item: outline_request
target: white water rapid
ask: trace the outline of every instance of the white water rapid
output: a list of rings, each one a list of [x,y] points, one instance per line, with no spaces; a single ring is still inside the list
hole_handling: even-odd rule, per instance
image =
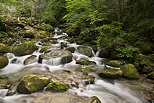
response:
[[[88,47],[92,50],[93,56],[91,57],[89,57],[78,52],[77,48],[80,46],[75,43],[69,43],[67,40],[67,38],[61,38],[69,36],[65,33],[61,33],[63,32],[58,28],[55,28],[55,33],[53,36],[54,39],[57,39],[57,43],[55,44],[51,44],[50,50],[52,50],[56,48],[60,49],[60,43],[63,42],[67,44],[67,46],[73,47],[75,48],[75,52],[71,54],[73,55],[72,62],[66,63],[67,64],[62,64],[60,63],[61,59],[60,57],[56,58],[52,58],[47,60],[43,60],[42,64],[38,63],[39,55],[42,53],[39,53],[39,50],[34,52],[32,55],[35,55],[36,57],[33,63],[26,65],[23,64],[25,59],[28,57],[32,56],[30,55],[23,56],[19,57],[13,55],[15,54],[9,53],[5,54],[9,59],[9,64],[4,68],[0,70],[0,75],[8,75],[11,77],[12,74],[13,76],[13,73],[17,73],[29,69],[27,68],[31,68],[31,70],[35,70],[38,72],[50,72],[61,71],[68,68],[71,68],[81,66],[78,64],[76,64],[76,60],[78,60],[81,58],[85,58],[91,61],[94,61],[96,64],[95,68],[99,69],[100,68],[104,68],[104,64],[101,62],[106,58],[102,58],[98,57],[98,55],[99,51],[95,53],[92,49],[92,48]],[[79,96],[85,96],[87,97],[96,96],[100,99],[102,103],[147,103],[147,102],[143,97],[142,95],[128,87],[121,82],[117,81],[119,80],[114,80],[111,82],[105,79],[100,79],[94,72],[94,74],[96,77],[95,83],[94,84],[90,84],[85,87],[80,87],[78,88],[74,87],[68,90],[70,91],[68,92],[75,93]],[[8,89],[0,89],[0,103],[32,103],[30,99],[27,99],[31,96],[29,95],[25,95],[17,94],[17,93],[11,96],[6,96]],[[37,46],[42,47],[41,44],[40,46],[38,41],[37,43]],[[12,63],[13,60],[15,60],[16,61]],[[23,73],[18,73],[21,74]]]

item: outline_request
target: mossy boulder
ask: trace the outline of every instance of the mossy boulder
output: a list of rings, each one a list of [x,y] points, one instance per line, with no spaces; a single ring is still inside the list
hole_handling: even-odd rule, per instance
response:
[[[82,58],[78,60],[77,59],[76,64],[85,65],[95,65],[97,64],[93,61],[89,61],[88,59]]]
[[[107,62],[106,65],[108,65],[114,67],[120,67],[124,62],[117,60],[111,60]]]
[[[138,71],[137,70],[133,64],[125,64],[125,65],[121,67],[121,69],[123,72],[123,77],[130,79],[138,79],[139,77]]]
[[[39,52],[42,53],[48,49],[48,47],[45,47],[41,48]]]
[[[34,41],[26,41],[28,42],[24,42],[24,43],[17,46],[13,51],[13,53],[17,56],[22,56],[31,54],[36,50],[39,48],[36,46]]]
[[[154,72],[152,72],[147,75],[147,76],[149,79],[153,79],[154,81]]]
[[[82,103],[102,103],[99,99],[98,97],[94,96],[91,97],[86,99],[81,102]]]
[[[42,36],[47,36],[48,34],[48,32],[43,30],[38,30],[39,34]]]
[[[84,66],[80,67],[76,70],[84,73],[94,72],[94,69],[89,66]]]
[[[123,72],[121,72],[123,71],[118,68],[106,68],[104,69],[100,69],[97,73],[100,77],[107,78],[117,78],[121,77]]]
[[[74,47],[67,47],[66,50],[71,51],[69,52],[74,53],[75,49]]]
[[[50,80],[49,78],[45,76],[39,75],[29,74],[31,75],[28,75],[22,78],[22,79],[18,85],[17,88],[17,92],[24,94],[28,94],[36,92],[41,90],[49,84]]]
[[[49,84],[47,85],[46,90],[50,91],[59,92],[63,92],[68,90],[69,88],[69,87],[66,83],[58,82],[60,81],[51,80]]]
[[[2,54],[10,52],[10,48],[4,44],[0,43],[0,55],[4,55]]]
[[[80,46],[76,49],[78,49],[78,52],[84,55],[91,57],[93,56],[93,53],[91,48],[87,46]]]
[[[0,69],[1,69],[8,65],[9,61],[7,57],[5,56],[0,56]]]
[[[32,27],[25,27],[26,30],[25,31],[23,37],[26,38],[34,38],[36,33],[38,32]]]

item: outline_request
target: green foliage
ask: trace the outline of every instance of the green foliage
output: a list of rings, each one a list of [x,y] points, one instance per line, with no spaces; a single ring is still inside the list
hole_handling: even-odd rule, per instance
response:
[[[41,25],[36,27],[36,28],[41,30],[48,31],[53,31],[55,29],[49,24],[45,24]]]
[[[32,4],[29,2],[23,1],[19,3],[20,4],[16,6],[17,12],[16,11],[16,16],[23,17],[30,17],[31,16],[31,12]]]
[[[122,26],[121,28],[122,23],[116,22],[112,22],[111,24],[107,25],[103,25],[97,28],[98,31],[99,29],[100,33],[100,34],[97,39],[97,44],[102,47],[113,48],[117,47],[115,48],[117,48],[121,46],[123,46],[124,42],[124,38],[121,37],[121,35],[123,35],[127,34],[126,32],[122,30]]]
[[[51,24],[54,25],[64,22],[62,18],[64,18],[62,17],[66,14],[66,10],[65,7],[66,1],[64,0],[53,0],[49,2],[47,8],[45,9],[44,18],[46,22]]]
[[[119,53],[117,56],[120,58],[133,58],[133,53],[138,52],[136,51],[140,51],[138,50],[140,49],[130,46],[126,47],[121,47],[116,49]]]

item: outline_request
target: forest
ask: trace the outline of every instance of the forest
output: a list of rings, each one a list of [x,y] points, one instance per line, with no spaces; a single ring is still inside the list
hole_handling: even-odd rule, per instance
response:
[[[85,65],[79,69],[86,69],[80,71],[84,72],[92,69],[88,65],[98,64],[91,61],[87,61],[82,58],[77,57],[73,52],[76,51],[89,57],[87,58],[92,58],[94,54],[101,58],[108,58],[107,62],[101,61],[102,64],[113,67],[119,67],[123,73],[118,75],[121,71],[113,71],[109,69],[100,71],[98,70],[94,70],[100,77],[112,79],[119,78],[119,75],[129,80],[149,81],[151,86],[153,84],[154,76],[154,0],[0,0],[0,70],[2,70],[6,68],[9,63],[10,59],[6,59],[8,53],[12,53],[18,57],[27,55],[32,54],[39,48],[35,43],[39,41],[42,46],[39,52],[44,53],[39,55],[38,63],[43,63],[43,59],[44,61],[52,55],[45,55],[52,51],[47,50],[52,48],[50,44],[57,44],[59,38],[65,41],[66,37],[56,38],[50,36],[55,33],[60,34],[61,30],[66,33],[67,33],[68,39],[66,44],[64,41],[60,42],[60,49],[67,49],[72,53],[73,57],[67,56],[65,58],[61,58],[61,63],[66,64],[74,60],[70,60],[74,57],[76,64]],[[148,87],[151,89],[143,88],[145,98],[149,103],[153,103],[154,97],[154,91],[153,87]],[[73,46],[69,48],[69,43],[75,43],[80,46],[77,49]],[[22,84],[16,88],[18,93],[25,93],[20,88]],[[129,101],[129,103],[145,103],[147,102],[133,101]],[[56,65],[60,65],[54,60],[49,64]],[[24,63],[31,63],[32,60],[24,61]],[[0,72],[0,80],[2,79],[3,73]],[[33,92],[27,90],[25,94],[28,94]],[[62,91],[68,88],[65,84]],[[94,53],[91,53],[88,48],[92,49]],[[49,71],[50,71],[50,67],[44,67]],[[51,84],[47,89],[52,89]],[[58,50],[56,51],[60,54],[62,51]],[[115,103],[126,103],[122,101],[123,102],[112,102]],[[31,55],[34,61],[35,56]],[[14,62],[18,62],[18,60],[14,60]],[[55,91],[61,87],[57,87]],[[84,102],[87,103],[94,103],[92,102]],[[116,73],[118,74],[112,74],[112,72]],[[84,67],[86,64],[87,68]],[[1,81],[0,82],[0,88],[1,86]],[[80,48],[81,44],[83,46]],[[97,50],[99,52],[97,55]],[[35,92],[38,90],[34,90]],[[136,69],[129,69],[134,68]]]

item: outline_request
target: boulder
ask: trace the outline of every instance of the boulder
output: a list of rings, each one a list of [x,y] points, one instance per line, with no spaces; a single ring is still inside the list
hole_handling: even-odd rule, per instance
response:
[[[1,69],[8,65],[9,61],[7,57],[5,56],[0,56],[0,69]]]
[[[133,64],[125,64],[125,65],[121,67],[121,69],[123,72],[123,77],[130,79],[138,79],[139,77],[138,71],[137,70]]]
[[[95,78],[93,75],[86,75],[82,77],[82,80],[85,84],[86,85],[90,84],[94,84]]]
[[[78,60],[77,59],[76,64],[85,65],[95,65],[97,64],[93,61],[89,61],[88,59],[82,58]]]
[[[117,78],[121,77],[123,72],[121,72],[123,71],[118,68],[104,68],[106,69],[101,69],[97,72],[100,77],[107,78]]]
[[[13,53],[17,56],[22,56],[31,54],[36,50],[39,48],[36,46],[34,41],[26,41],[28,42],[24,42],[24,43],[17,46],[13,51]]]
[[[10,48],[4,44],[0,43],[0,55],[2,55],[6,53],[10,52]]]
[[[124,62],[117,60],[111,60],[107,62],[106,65],[114,67],[120,67]]]
[[[23,37],[26,38],[34,38],[36,33],[36,30],[32,27],[25,27],[26,30],[25,31]]]
[[[110,56],[110,54],[108,50],[102,48],[99,52],[98,57],[105,58],[109,58]]]
[[[93,53],[91,48],[87,46],[80,46],[76,49],[78,49],[78,52],[84,55],[91,57],[93,56]]]
[[[98,97],[94,96],[91,97],[86,99],[80,102],[83,103],[102,103],[99,99]]]
[[[78,71],[80,71],[84,73],[94,72],[94,69],[88,66],[83,66],[79,68],[78,67]]]
[[[25,59],[23,64],[26,65],[34,63],[36,60],[35,60],[37,56],[36,55],[33,55],[29,56],[29,57]]]
[[[24,94],[28,94],[39,91],[41,90],[49,84],[50,80],[49,78],[45,76],[39,75],[29,74],[31,75],[24,76],[20,82],[17,87],[17,92]]]
[[[41,54],[39,57],[39,61],[38,59],[39,63],[43,63],[42,62],[43,59],[47,61],[50,61],[51,59],[62,58],[60,60],[60,64],[63,64],[68,63],[72,61],[72,57],[73,57],[71,53],[69,51],[65,50],[58,49],[54,49],[44,54]]]
[[[48,47],[45,47],[41,48],[39,52],[42,53],[48,49]]]
[[[67,47],[66,50],[71,51],[69,52],[74,53],[75,49],[74,47]]]
[[[70,87],[66,84],[58,81],[53,80],[52,79],[48,85],[47,84],[46,90],[50,91],[59,92],[63,92],[68,90],[69,88]]]
[[[154,80],[154,72],[152,72],[148,74],[147,77],[150,79]]]

